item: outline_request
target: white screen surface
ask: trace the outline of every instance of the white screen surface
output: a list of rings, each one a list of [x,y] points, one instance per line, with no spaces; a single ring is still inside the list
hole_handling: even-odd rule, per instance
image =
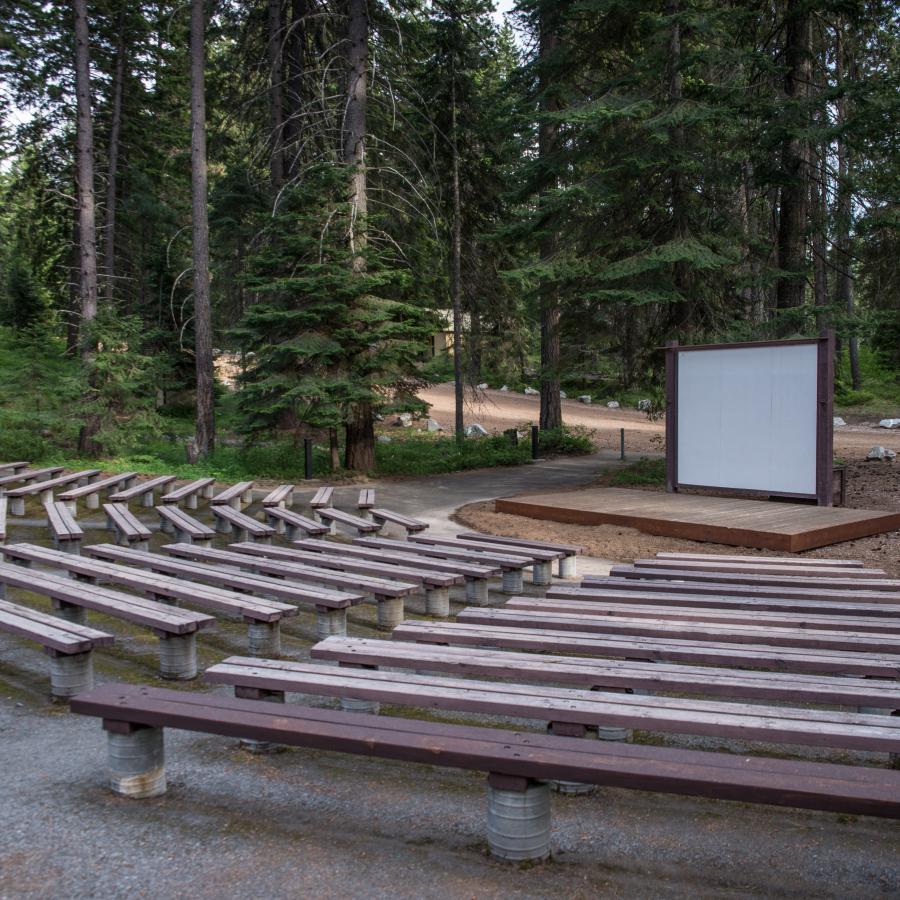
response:
[[[814,344],[791,345],[686,351],[678,352],[677,388],[677,479],[679,484],[816,495],[817,375],[818,347]]]

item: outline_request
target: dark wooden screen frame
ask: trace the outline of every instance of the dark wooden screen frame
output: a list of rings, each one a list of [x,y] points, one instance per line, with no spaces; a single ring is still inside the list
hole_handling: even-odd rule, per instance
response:
[[[680,346],[676,340],[666,343],[666,492],[676,492],[681,488],[714,490],[735,495],[760,494],[802,500],[815,500],[819,506],[833,506],[833,387],[834,365],[834,332],[826,329],[818,338],[775,341],[758,341],[728,344],[713,344]],[[802,345],[817,345],[816,493],[797,493],[720,487],[715,485],[685,484],[678,481],[677,435],[678,411],[678,361],[680,353],[779,346]]]

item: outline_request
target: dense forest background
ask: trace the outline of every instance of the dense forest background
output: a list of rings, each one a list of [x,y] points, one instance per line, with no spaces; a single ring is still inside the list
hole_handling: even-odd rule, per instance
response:
[[[560,431],[560,388],[603,397],[659,397],[662,343],[815,335],[827,327],[837,332],[837,402],[848,408],[900,407],[900,146],[900,46],[897,5],[885,0],[747,0],[520,0],[504,26],[487,0],[142,0],[0,1],[0,456],[156,454],[165,440],[190,462],[217,459],[216,441],[291,455],[305,436],[317,440],[319,465],[371,472],[376,466],[376,424],[392,414],[423,409],[417,393],[428,381],[456,379],[460,427],[463,391],[481,382],[539,389],[541,428]],[[433,355],[434,334],[450,331],[461,353]]]

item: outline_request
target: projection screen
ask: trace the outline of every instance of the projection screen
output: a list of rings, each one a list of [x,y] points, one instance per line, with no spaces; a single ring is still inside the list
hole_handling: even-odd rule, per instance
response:
[[[831,501],[831,418],[830,341],[828,337],[816,340],[685,347],[669,346],[667,386],[672,395],[668,409],[667,440],[674,425],[674,452],[668,452],[669,488],[698,487],[755,492],[801,498],[815,498],[828,505]]]

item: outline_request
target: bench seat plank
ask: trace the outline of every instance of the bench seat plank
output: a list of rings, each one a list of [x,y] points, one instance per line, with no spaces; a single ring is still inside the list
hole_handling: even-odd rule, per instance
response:
[[[511,547],[520,547],[524,549],[533,548],[560,552],[566,555],[583,555],[585,548],[579,545],[516,538],[486,534],[478,532],[463,532],[458,535],[459,538],[469,541],[507,545]]]
[[[11,474],[3,474],[0,478],[0,487],[4,487],[8,484],[13,484],[20,481],[27,483],[45,477],[52,478],[64,470],[64,466],[52,466],[43,468],[22,470]]]
[[[183,500],[193,496],[199,493],[207,494],[209,490],[215,483],[215,479],[211,477],[205,477],[187,483],[171,490],[165,494],[160,498],[162,504],[176,504]]]
[[[139,725],[176,728],[291,745],[539,779],[554,779],[852,813],[900,817],[900,773],[887,770],[607,742],[421,721],[281,704],[275,709],[268,703],[123,684],[107,684],[72,698],[71,709],[75,713]]]
[[[271,537],[277,532],[274,528],[224,504],[219,504],[211,507],[215,517],[221,519],[235,530],[246,532],[256,537]]]
[[[263,507],[268,507],[289,504],[293,496],[295,485],[291,484],[283,484],[270,491],[262,500]]]
[[[298,529],[310,535],[326,535],[329,531],[329,527],[306,517],[291,510],[284,509],[277,507],[265,507],[265,514],[270,524],[280,522],[287,527],[289,534],[293,533]]]
[[[354,539],[354,544],[367,547],[401,551],[429,557],[454,560],[481,565],[495,566],[505,570],[520,570],[532,564],[530,559],[512,554],[478,553],[462,548],[455,549],[445,546],[438,546],[410,541],[403,541],[385,538],[372,538],[367,537]]]
[[[452,549],[463,549],[473,551],[477,553],[488,553],[495,552],[501,554],[507,553],[511,556],[525,557],[529,565],[539,562],[552,562],[566,555],[561,551],[549,550],[533,547],[518,547],[514,548],[499,544],[493,544],[481,541],[464,539],[422,535],[411,536],[409,541],[419,544],[427,544],[438,548],[445,547]]]
[[[375,506],[375,489],[361,489],[359,492],[357,506],[359,509],[366,510],[370,509]]]
[[[124,503],[108,503],[103,505],[103,509],[115,528],[130,540],[148,541],[152,534],[149,529],[135,517]]]
[[[661,552],[656,553],[656,559],[709,561],[716,562],[733,562],[774,563],[788,565],[820,567],[864,567],[863,561],[851,559],[830,559],[806,557],[763,556],[756,555],[748,556],[732,554],[710,554],[686,552]]]
[[[45,613],[0,599],[0,630],[31,640],[63,654],[74,654],[92,651],[94,647],[114,644],[114,636],[90,627],[69,622]]]
[[[510,679],[516,682],[571,685],[587,689],[598,688],[695,694],[704,696],[858,707],[900,709],[900,683],[888,680],[803,674],[790,672],[745,670],[623,659],[602,659],[480,648],[469,646],[436,646],[405,641],[332,636],[314,645],[310,650],[311,658],[371,667],[383,666],[441,673]]]
[[[309,504],[314,510],[320,508],[326,508],[331,505],[334,488],[330,486],[323,486],[318,489],[311,500]]]
[[[78,525],[64,501],[58,501],[47,504],[45,508],[48,518],[48,525],[56,541],[80,541],[84,535],[82,528]]]
[[[102,471],[98,469],[88,469],[29,484],[7,491],[7,496],[11,499],[22,498],[36,494],[51,492],[57,488],[79,480],[93,478]]]
[[[137,472],[126,472],[121,474],[112,476],[78,487],[65,491],[59,495],[59,500],[64,502],[77,500],[89,496],[131,480],[135,478],[138,474]]]
[[[175,481],[176,476],[172,475],[165,475],[152,478],[139,483],[131,487],[109,495],[109,500],[113,503],[127,503],[137,497],[141,497],[156,490],[164,487]]]
[[[193,538],[203,540],[212,540],[215,536],[215,531],[211,528],[188,514],[173,504],[155,506],[156,510],[160,516],[161,520],[170,523],[176,530],[187,532]]]
[[[27,469],[30,463],[27,461],[13,461],[11,462],[0,463],[0,472],[5,473],[9,471],[13,473]]]
[[[428,528],[428,523],[417,519],[411,518],[387,509],[373,507],[368,510],[370,516],[377,523],[383,524],[389,522],[400,526],[410,533],[422,531]]]
[[[339,523],[348,527],[354,528],[359,534],[370,534],[379,531],[381,526],[374,522],[346,512],[329,507],[316,507],[316,513],[319,517],[327,522]]]
[[[646,569],[664,569],[688,572],[706,572],[730,574],[769,575],[825,579],[830,578],[853,579],[883,579],[888,577],[884,569],[868,567],[819,567],[807,566],[800,568],[795,565],[772,562],[752,562],[667,559],[636,559],[633,564],[635,568]]]
[[[226,504],[232,504],[241,502],[252,490],[255,484],[253,481],[246,481],[237,483],[226,488],[211,498],[210,504],[214,506]]]

